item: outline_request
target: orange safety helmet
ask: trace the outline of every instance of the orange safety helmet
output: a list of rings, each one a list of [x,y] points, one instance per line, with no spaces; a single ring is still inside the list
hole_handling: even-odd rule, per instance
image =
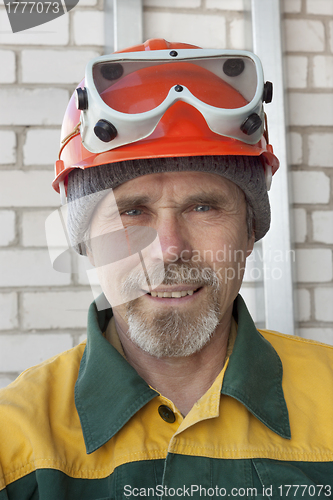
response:
[[[182,100],[173,103],[162,115],[153,131],[147,136],[119,146],[110,148],[106,144],[104,152],[91,152],[83,145],[80,133],[80,113],[73,94],[66,111],[61,132],[62,146],[55,166],[56,176],[52,184],[56,192],[60,191],[59,184],[67,185],[67,177],[70,171],[76,168],[83,169],[128,160],[173,157],[189,157],[193,156],[228,155],[257,156],[261,158],[268,177],[278,169],[279,161],[273,153],[273,147],[268,143],[267,122],[264,132],[259,141],[253,144],[214,132],[208,125],[202,113],[192,105]],[[99,93],[104,102],[117,111],[134,114],[145,112],[148,100],[153,102],[153,107],[158,107],[169,89],[174,83],[160,65],[155,67],[153,72],[150,68],[146,69],[144,85],[135,86],[133,82],[133,73]],[[207,81],[206,92],[200,99],[209,105],[231,109],[245,106],[248,102],[240,93],[225,83],[221,94],[221,83],[217,86],[218,77],[212,74]],[[120,53],[161,50],[199,49],[195,46],[181,43],[171,43],[161,39],[153,39],[139,45],[120,51]],[[198,67],[187,79],[195,89],[196,82],[206,82],[203,68]],[[121,92],[122,100],[117,99],[117,92]],[[131,77],[131,86],[128,86],[128,81]],[[79,86],[84,87],[84,79]],[[180,83],[186,85],[186,79]]]

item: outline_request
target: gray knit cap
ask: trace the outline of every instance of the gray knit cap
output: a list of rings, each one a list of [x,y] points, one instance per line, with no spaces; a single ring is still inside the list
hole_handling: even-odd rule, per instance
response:
[[[71,243],[76,251],[81,254],[86,255],[85,247],[82,243],[93,213],[96,206],[105,195],[105,189],[113,189],[127,181],[143,175],[166,172],[187,171],[193,171],[218,174],[234,183],[242,189],[254,215],[254,228],[256,241],[262,238],[270,228],[270,209],[263,165],[259,157],[255,156],[197,156],[193,157],[177,157],[130,160],[83,169],[75,169],[70,172],[68,178],[67,198],[68,204],[68,229]]]

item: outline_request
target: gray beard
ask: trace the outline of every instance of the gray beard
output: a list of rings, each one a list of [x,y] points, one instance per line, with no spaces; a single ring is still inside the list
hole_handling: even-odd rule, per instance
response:
[[[200,351],[210,340],[221,318],[221,311],[219,297],[220,284],[216,274],[212,269],[206,270],[194,279],[184,278],[186,265],[182,264],[178,269],[177,278],[173,270],[172,279],[166,270],[164,284],[196,283],[200,286],[208,285],[208,293],[200,305],[200,310],[198,314],[194,311],[181,312],[176,306],[173,310],[161,313],[143,312],[140,304],[142,299],[137,299],[128,303],[126,317],[129,326],[128,333],[129,338],[142,350],[157,358],[166,357],[185,357]]]

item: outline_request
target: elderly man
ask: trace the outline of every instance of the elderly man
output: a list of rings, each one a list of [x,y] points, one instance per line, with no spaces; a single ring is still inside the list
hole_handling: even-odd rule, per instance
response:
[[[247,258],[255,241],[263,237],[270,225],[267,185],[278,166],[265,130],[263,103],[271,101],[271,84],[264,84],[259,60],[249,52],[207,51],[183,44],[171,44],[162,40],[151,40],[126,52],[100,58],[87,65],[86,77],[68,106],[63,127],[63,143],[57,163],[54,187],[68,200],[68,229],[73,248],[88,257],[97,274],[104,294],[93,303],[88,314],[88,341],[24,373],[0,395],[0,500],[101,500],[140,497],[162,498],[169,497],[304,498],[331,497],[333,481],[332,388],[332,348],[256,328],[239,293]]]

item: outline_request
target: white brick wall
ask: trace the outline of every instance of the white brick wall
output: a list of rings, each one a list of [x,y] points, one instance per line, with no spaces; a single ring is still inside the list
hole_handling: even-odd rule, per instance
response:
[[[173,7],[182,8],[195,8],[200,7],[201,3],[201,0],[144,0],[143,3],[144,7],[158,7],[175,8]]]
[[[15,82],[16,78],[16,69],[15,52],[8,50],[0,50],[0,83],[11,83]]]
[[[291,126],[333,126],[333,94],[295,93],[289,93],[289,121]]]
[[[31,89],[15,88],[4,88],[0,89],[1,114],[0,115],[0,125],[61,125],[64,113],[68,103],[69,97],[68,91],[62,89],[48,88],[39,88]]]
[[[203,16],[202,15],[189,12],[185,14],[183,13],[172,13],[156,11],[147,11],[144,15],[145,38],[164,38],[170,41],[185,41],[202,47],[211,48],[225,48],[226,44],[226,21],[224,16],[215,13]]]
[[[10,292],[8,293],[0,293],[0,330],[9,330],[17,328],[18,324],[18,318],[17,314],[18,310],[17,297],[17,293]],[[3,370],[2,366],[0,370]]]
[[[315,291],[315,316],[317,320],[327,322],[333,322],[333,306],[332,308],[333,300],[333,288],[317,288]]]
[[[298,289],[296,295],[296,301],[297,301],[296,305],[298,317],[297,316],[298,321],[309,321],[311,316],[311,298],[309,290],[305,289]]]
[[[305,56],[287,56],[286,60],[287,66],[287,86],[290,88],[305,88],[307,85],[308,60]]]
[[[50,206],[59,207],[59,195],[54,191],[50,189],[51,183],[54,177],[52,170],[46,171],[41,170],[31,171],[9,170],[0,170],[0,207],[41,207]],[[8,186],[13,186],[14,189],[8,189]]]
[[[301,208],[297,208],[299,209],[295,209],[292,211],[293,219],[293,238],[295,243],[301,243],[305,242],[307,234],[307,215],[305,210]]]
[[[324,172],[293,171],[292,174],[293,198],[294,203],[314,204],[315,203],[321,204],[328,203],[330,196],[330,179]]]
[[[306,0],[306,7],[307,13],[312,14],[318,14],[329,15],[333,16],[333,3],[329,0]]]
[[[15,212],[11,210],[0,210],[0,247],[10,245],[14,240],[16,236],[16,227],[15,229],[16,219]]]
[[[309,147],[309,165],[312,166],[333,167],[333,133],[328,133],[322,132],[320,133],[315,133],[310,135],[308,143]]]
[[[45,230],[45,222],[47,218],[53,211],[31,210],[33,211],[25,211],[22,215],[22,223],[21,227],[22,241],[22,245],[26,247],[47,247],[47,244]]]
[[[73,13],[73,28],[75,45],[76,44],[80,46],[95,45],[104,45],[104,17],[102,12],[98,11],[91,10],[83,11],[75,10]]]
[[[14,164],[16,161],[16,136],[15,132],[7,130],[0,130],[0,164]]]
[[[57,50],[47,50],[26,50],[22,51],[22,81],[26,83],[63,83],[78,84],[84,76],[86,64],[90,59],[97,57],[99,53],[95,51],[73,50],[61,51]],[[65,72],[62,68],[66,68]]]
[[[27,330],[32,329],[36,330],[53,328],[54,329],[85,328],[87,321],[87,313],[89,306],[93,299],[92,291],[75,291],[77,292],[47,293],[43,292],[27,293],[23,294],[22,304],[23,314],[23,327]]]
[[[314,241],[330,244],[333,244],[333,211],[331,210],[329,211],[314,211],[312,214],[313,231],[313,235]]]
[[[332,250],[324,248],[306,249],[305,248],[296,250],[296,262],[297,282],[302,283],[331,282],[333,278],[333,263],[332,261],[333,257]]]
[[[12,335],[0,335],[0,365],[3,372],[20,372],[30,367],[40,363],[62,351],[70,349],[73,345],[72,335],[59,333],[55,334],[44,333],[44,334],[32,334],[27,335],[18,334]],[[8,353],[13,353],[13,356],[8,356]]]
[[[27,131],[26,140],[23,149],[23,161],[24,165],[53,165],[58,158],[58,156],[60,145],[60,129],[42,129],[38,128],[36,129],[31,129]]]
[[[289,142],[290,140],[289,147],[289,151],[290,163],[293,165],[298,165],[302,164],[303,158],[303,142],[302,135],[299,133],[295,132],[291,132],[289,135]]]
[[[66,45],[69,41],[69,15],[63,15],[45,24],[40,25],[34,28],[13,34],[11,28],[5,9],[0,9],[0,24],[1,28],[0,35],[0,46],[11,45],[26,47],[30,45],[46,45],[61,46]]]
[[[288,42],[288,51],[311,52],[316,52],[323,51],[325,47],[325,39],[324,24],[320,21],[291,19],[287,19],[284,24],[286,37]]]
[[[32,287],[47,286],[55,286],[68,285],[72,282],[70,274],[57,272],[53,270],[50,260],[48,250],[41,250],[37,249],[33,250],[7,249],[0,249],[0,287],[23,287],[28,286]]]
[[[333,85],[333,56],[315,56],[313,60],[313,76],[314,86],[317,87],[332,89]]]
[[[282,8],[283,12],[288,13],[299,13],[301,10],[302,2],[301,4],[302,0],[283,0],[282,3]]]

